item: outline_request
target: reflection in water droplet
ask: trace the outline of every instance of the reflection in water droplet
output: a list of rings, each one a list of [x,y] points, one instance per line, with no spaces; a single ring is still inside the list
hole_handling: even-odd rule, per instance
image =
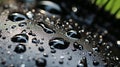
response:
[[[8,18],[10,20],[14,22],[23,21],[27,20],[27,17],[25,15],[18,13],[13,13],[9,15]]]
[[[68,47],[70,43],[70,42],[67,41],[62,38],[57,37],[49,40],[49,45],[52,46],[57,49],[64,49],[68,48]]]
[[[80,39],[81,37],[81,36],[78,32],[74,30],[69,30],[71,31],[66,32],[66,36],[72,39]]]
[[[55,30],[54,30],[50,28],[46,25],[41,22],[39,22],[38,25],[41,26],[46,33],[51,34],[55,33]]]
[[[14,52],[15,51],[17,53],[24,53],[26,50],[26,46],[22,44],[18,44],[15,48]]]
[[[29,39],[27,35],[25,34],[18,34],[14,36],[11,38],[12,43],[13,42],[25,43],[28,42],[28,38]]]
[[[42,58],[38,58],[37,60],[36,58],[35,64],[36,62],[36,66],[41,67],[45,67],[47,63],[46,59]]]

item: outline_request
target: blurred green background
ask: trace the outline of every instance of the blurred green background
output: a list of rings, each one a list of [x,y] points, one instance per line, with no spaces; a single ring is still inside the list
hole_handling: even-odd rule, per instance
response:
[[[105,8],[106,11],[110,11],[111,14],[114,14],[120,7],[120,0],[109,0],[109,2]],[[97,0],[96,2],[96,6],[97,4],[99,7],[103,7],[101,6],[103,5],[108,1],[106,0]],[[120,20],[120,9],[116,16],[116,18],[119,18]],[[93,3],[95,0],[92,0]]]

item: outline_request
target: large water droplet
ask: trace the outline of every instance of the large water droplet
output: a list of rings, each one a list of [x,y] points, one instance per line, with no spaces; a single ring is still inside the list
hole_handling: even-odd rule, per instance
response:
[[[36,59],[35,63],[36,61],[36,66],[41,67],[45,67],[47,63],[46,59],[42,58],[40,58]]]
[[[48,27],[48,26],[41,22],[39,22],[38,25],[42,27],[45,32],[49,34],[55,33],[55,30],[52,29]]]
[[[69,30],[71,31],[66,32],[66,36],[72,39],[80,39],[81,37],[81,36],[78,32],[74,30]]]
[[[29,37],[25,34],[18,34],[14,36],[11,38],[12,43],[13,42],[25,43],[28,42]]]
[[[53,14],[60,14],[61,13],[61,9],[59,5],[51,1],[40,1],[39,5],[36,7],[38,7]]]
[[[25,15],[18,13],[13,13],[9,15],[8,18],[10,20],[14,22],[20,21],[24,21],[28,19],[27,18]]]
[[[67,41],[62,38],[57,37],[49,40],[49,45],[54,47],[55,48],[60,49],[64,49],[68,48],[68,47],[70,43],[70,42]]]
[[[14,52],[15,51],[17,53],[24,53],[26,50],[26,46],[22,44],[18,44],[15,48]]]

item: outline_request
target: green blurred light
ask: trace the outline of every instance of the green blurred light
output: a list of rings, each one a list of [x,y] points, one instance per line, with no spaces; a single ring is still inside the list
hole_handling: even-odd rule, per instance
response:
[[[109,0],[109,2],[105,8],[106,11],[110,11],[111,14],[114,14],[117,10],[118,9],[120,8],[120,0]],[[96,5],[99,5],[97,6],[102,7],[102,5],[103,5],[108,1],[106,0],[97,0]],[[116,18],[120,18],[120,11],[119,11],[116,16]],[[94,1],[95,1],[96,0],[94,0]]]

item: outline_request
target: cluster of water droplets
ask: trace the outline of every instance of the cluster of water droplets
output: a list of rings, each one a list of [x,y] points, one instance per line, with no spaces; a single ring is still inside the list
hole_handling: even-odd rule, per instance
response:
[[[36,11],[33,8],[33,10],[21,13],[20,12],[4,13],[4,11],[2,15],[8,16],[2,21],[6,23],[0,23],[1,30],[0,31],[0,42],[1,40],[0,47],[0,54],[1,52],[0,58],[1,66],[8,66],[12,67],[17,66],[23,67],[28,66],[33,66],[35,65],[39,67],[53,67],[55,66],[60,67],[64,65],[64,67],[70,66],[71,67],[82,67],[97,66],[102,67],[106,66],[106,67],[111,65],[115,66],[115,64],[109,60],[113,59],[111,60],[115,61],[119,61],[119,59],[117,56],[113,56],[111,55],[112,51],[110,49],[112,48],[113,44],[109,42],[104,42],[103,39],[103,34],[106,34],[106,32],[102,31],[102,34],[98,34],[95,32],[89,32],[86,27],[85,25],[80,25],[79,22],[75,22],[73,19],[63,20],[59,17],[53,14],[54,15],[50,16],[43,13],[46,12],[42,10]],[[47,1],[42,1],[40,7],[44,5],[45,5],[45,10],[51,12],[50,10],[54,8],[57,12],[54,13],[60,13],[61,10],[59,6],[53,6],[58,4]],[[77,8],[72,6],[73,12],[77,12]],[[50,6],[49,7],[50,8],[49,10],[47,5],[49,4],[53,4]],[[10,29],[9,30],[9,25],[12,28]],[[47,2],[48,4],[46,4],[43,2]],[[8,55],[4,57],[3,58],[4,55]],[[12,61],[14,62],[10,62],[10,60]],[[6,34],[6,35],[4,34],[5,32]],[[7,46],[8,48],[5,47]],[[1,20],[1,16],[0,18]],[[3,24],[3,28],[2,26]]]

